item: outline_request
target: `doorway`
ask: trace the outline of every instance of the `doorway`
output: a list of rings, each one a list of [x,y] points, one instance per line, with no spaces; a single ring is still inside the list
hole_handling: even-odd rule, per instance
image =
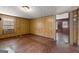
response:
[[[68,13],[64,13],[66,14],[62,14],[58,16],[58,19],[56,16],[56,41],[58,45],[63,45],[63,46],[68,44],[69,42],[69,20]],[[63,17],[63,15],[64,15],[64,16]],[[59,16],[60,16],[60,17],[59,18]]]

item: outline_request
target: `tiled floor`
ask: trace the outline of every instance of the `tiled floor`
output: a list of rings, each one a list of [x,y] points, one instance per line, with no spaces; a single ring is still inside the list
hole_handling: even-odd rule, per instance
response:
[[[3,50],[8,50],[9,53],[15,53],[13,52],[20,53],[55,53],[59,52],[57,53],[69,52],[67,53],[72,52],[70,53],[78,52],[76,47],[68,45],[67,42],[65,45],[64,41],[66,40],[60,39],[61,40],[57,39],[57,41],[55,41],[52,39],[47,38],[35,35],[25,35],[23,36],[12,38],[4,39],[0,39],[0,49]],[[60,38],[61,38],[61,37],[60,36]],[[61,43],[61,41],[62,41],[62,42]]]
[[[69,39],[68,35],[61,33],[56,33],[56,41],[58,42],[55,42],[59,45],[67,45],[69,40]]]

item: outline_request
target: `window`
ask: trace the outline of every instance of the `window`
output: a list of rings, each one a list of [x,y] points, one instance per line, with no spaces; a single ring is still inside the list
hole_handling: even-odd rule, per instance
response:
[[[68,28],[68,22],[66,21],[64,21],[62,27],[64,28]]]
[[[9,19],[5,18],[4,20],[3,18],[3,32],[4,34],[13,33],[14,31],[14,19]]]

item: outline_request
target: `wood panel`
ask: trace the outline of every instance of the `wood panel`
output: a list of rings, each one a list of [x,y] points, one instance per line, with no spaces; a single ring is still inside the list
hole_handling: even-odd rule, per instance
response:
[[[78,10],[78,47],[79,45],[79,8]]]
[[[5,34],[5,35],[1,32],[3,32],[2,26],[1,28],[2,24],[1,23],[3,22],[0,21],[1,22],[0,25],[0,33],[2,33],[2,34],[1,36],[0,34],[0,38],[5,38],[13,36],[21,35],[25,34],[29,34],[30,33],[42,36],[50,38],[55,38],[55,16],[50,16],[37,18],[35,19],[29,20],[25,18],[16,17],[4,15],[1,14],[0,16],[2,19],[5,18],[10,19],[14,19],[15,21],[15,29],[14,27],[15,32],[11,34]]]
[[[29,20],[28,20],[24,18],[16,17],[6,15],[2,15],[2,13],[0,16],[2,20],[0,22],[1,22],[0,25],[0,34],[1,32],[0,38],[7,38],[8,37],[20,35],[27,34],[29,33]],[[2,21],[4,18],[8,19],[12,20],[11,19],[15,21],[15,27],[14,25],[15,29],[14,27],[14,33],[8,34],[3,34]]]
[[[55,17],[51,16],[47,16],[49,17],[44,17],[38,18],[31,20],[30,21],[30,33],[42,36],[50,38],[55,38]]]
[[[0,19],[0,36],[2,33],[2,24],[1,26],[2,21]]]
[[[73,45],[78,45],[78,19],[79,21],[78,16],[78,9],[73,11],[70,13],[70,44]],[[76,20],[75,21],[75,19],[76,19]]]
[[[77,44],[78,39],[78,21],[77,17],[78,19],[78,15],[76,14],[78,14],[78,10],[75,10],[73,13],[73,26],[74,34],[74,38],[73,42],[76,46],[78,43]],[[76,20],[74,20],[75,18]]]
[[[16,23],[16,31],[17,35],[26,34],[30,33],[29,32],[29,22],[30,21],[26,20],[20,18],[17,18]],[[19,19],[19,20],[18,21],[18,19]]]

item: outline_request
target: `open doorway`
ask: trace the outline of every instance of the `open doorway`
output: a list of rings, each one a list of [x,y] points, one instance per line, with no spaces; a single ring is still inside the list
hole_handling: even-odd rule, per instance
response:
[[[63,13],[65,14],[56,15],[56,40],[58,45],[64,45],[69,43],[69,14],[67,13]]]

